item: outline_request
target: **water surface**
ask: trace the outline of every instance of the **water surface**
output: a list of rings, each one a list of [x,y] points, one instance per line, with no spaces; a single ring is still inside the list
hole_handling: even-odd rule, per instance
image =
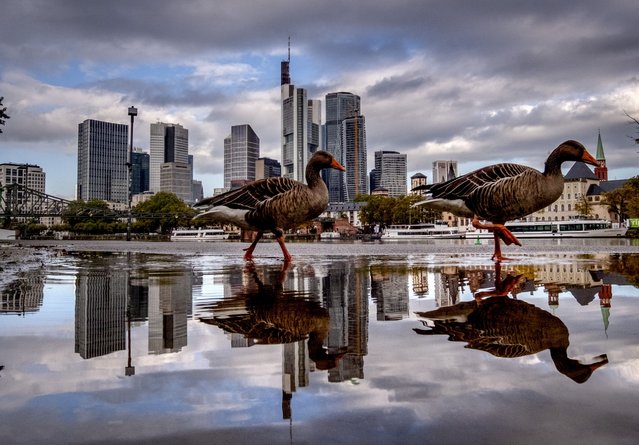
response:
[[[49,264],[3,287],[0,325],[0,443],[302,443],[306,444],[541,443],[635,443],[639,428],[639,293],[639,255],[549,253],[516,259],[497,268],[485,255],[408,255],[378,256],[371,254],[297,256],[287,269],[277,257],[257,257],[253,265],[245,265],[240,258],[210,254],[189,255],[84,252],[59,256]]]

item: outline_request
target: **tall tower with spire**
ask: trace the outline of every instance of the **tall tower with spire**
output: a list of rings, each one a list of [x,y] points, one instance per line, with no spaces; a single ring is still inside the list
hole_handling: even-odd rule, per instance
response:
[[[607,181],[608,179],[608,173],[603,147],[600,131],[599,130],[598,137],[596,155],[596,159],[599,165],[595,168],[594,172],[596,177],[600,180]]]
[[[290,68],[290,38],[289,40],[288,59],[281,62],[281,108],[282,112],[281,127],[281,176],[305,182],[305,170],[307,162],[315,151],[321,147],[320,133],[321,123],[321,101],[308,99],[306,89],[297,87],[291,83]]]

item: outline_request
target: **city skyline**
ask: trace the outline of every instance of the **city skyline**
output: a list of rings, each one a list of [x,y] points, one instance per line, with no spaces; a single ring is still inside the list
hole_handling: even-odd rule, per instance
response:
[[[190,150],[194,156],[194,177],[202,180],[206,195],[223,183],[223,141],[231,124],[248,123],[260,135],[262,156],[281,160],[281,119],[280,62],[287,58],[287,42],[290,35],[290,82],[308,91],[308,98],[320,98],[333,91],[349,91],[361,97],[366,124],[368,165],[373,165],[373,152],[388,149],[407,154],[409,177],[416,172],[428,173],[433,160],[458,159],[460,174],[493,162],[510,161],[541,168],[548,153],[565,139],[577,139],[594,152],[599,129],[605,146],[610,179],[630,178],[639,170],[639,157],[632,137],[638,130],[626,115],[639,116],[639,80],[636,75],[638,31],[633,20],[636,5],[622,0],[605,6],[591,1],[533,4],[510,4],[442,2],[425,7],[422,2],[343,8],[323,2],[309,2],[302,13],[293,4],[253,5],[249,14],[242,3],[232,2],[228,6],[181,3],[177,11],[167,2],[153,3],[154,19],[148,20],[148,5],[112,1],[98,10],[94,5],[58,0],[55,16],[29,0],[9,3],[0,18],[0,25],[5,31],[0,51],[0,94],[10,116],[0,137],[1,162],[38,164],[47,172],[47,193],[73,199],[77,146],[77,124],[87,119],[127,124],[127,107],[138,107],[135,128],[146,129],[153,121],[176,122],[189,129]],[[149,149],[149,133],[145,130],[134,132],[134,146]]]

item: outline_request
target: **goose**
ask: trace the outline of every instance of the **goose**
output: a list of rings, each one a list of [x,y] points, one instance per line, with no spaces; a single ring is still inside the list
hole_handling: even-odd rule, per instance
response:
[[[557,371],[578,383],[586,382],[595,370],[608,363],[606,354],[598,355],[591,364],[583,364],[568,356],[569,332],[566,326],[559,318],[544,310],[524,301],[510,298],[506,295],[515,288],[521,277],[508,274],[503,282],[497,283],[494,290],[475,294],[474,300],[436,309],[432,311],[415,313],[422,319],[422,323],[431,329],[413,329],[418,335],[449,335],[449,340],[467,342],[466,348],[484,351],[497,357],[508,358],[522,357],[548,350]]]
[[[320,175],[322,169],[331,168],[345,172],[345,168],[329,153],[321,150],[315,152],[307,164],[305,172],[306,184],[286,177],[272,177],[255,181],[235,190],[202,200],[194,207],[206,210],[194,218],[206,218],[216,222],[233,224],[241,228],[258,232],[255,239],[245,251],[244,260],[252,262],[254,249],[266,230],[274,234],[283,254],[285,262],[289,262],[292,258],[285,245],[283,232],[318,217],[328,206],[328,190]]]
[[[320,305],[312,295],[305,292],[285,289],[283,285],[288,265],[285,263],[277,278],[268,269],[264,269],[264,275],[270,282],[260,279],[258,272],[250,262],[244,272],[245,276],[241,287],[230,296],[209,306],[201,305],[199,320],[205,324],[214,325],[227,332],[239,334],[262,345],[291,343],[306,340],[308,348],[309,357],[321,371],[335,368],[340,360],[347,352],[341,348],[331,353],[323,346],[328,335],[330,320],[328,310]]]
[[[438,184],[420,185],[412,190],[427,190],[431,193],[428,199],[418,202],[414,206],[422,205],[444,211],[450,212],[458,216],[472,218],[473,228],[490,230],[494,235],[494,252],[492,259],[496,261],[506,260],[501,254],[500,239],[507,245],[514,244],[521,246],[520,241],[503,225],[508,221],[524,217],[548,206],[557,200],[563,192],[564,179],[561,170],[562,163],[568,161],[579,161],[597,166],[598,162],[581,143],[573,140],[567,140],[554,149],[545,162],[545,168],[543,172],[527,166],[510,163],[503,163],[486,166],[464,175]]]

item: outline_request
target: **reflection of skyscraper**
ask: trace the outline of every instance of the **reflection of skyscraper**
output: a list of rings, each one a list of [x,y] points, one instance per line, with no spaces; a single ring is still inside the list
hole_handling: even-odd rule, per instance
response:
[[[377,320],[400,320],[409,315],[408,275],[401,271],[386,267],[382,265],[370,267],[371,287],[371,296],[377,307]]]
[[[459,300],[459,293],[460,279],[457,267],[451,267],[445,267],[439,272],[435,274],[435,299],[438,307],[448,306],[456,304]]]
[[[2,291],[0,301],[0,313],[16,313],[21,314],[38,311],[43,302],[44,278],[38,274],[27,274],[29,275],[9,283]]]
[[[297,342],[284,344],[282,351],[282,378],[283,400],[282,405],[283,419],[291,419],[291,412],[290,401],[294,392],[299,388],[308,386],[310,381],[309,374],[311,364],[309,358],[306,341],[299,341]]]
[[[191,313],[192,291],[192,279],[189,271],[185,271],[181,274],[169,276],[149,276],[149,283],[149,352],[157,354],[180,351],[182,347],[187,346],[187,317]]]
[[[367,353],[368,329],[368,301],[369,275],[367,269],[358,270],[356,265],[346,262],[331,264],[327,275],[323,280],[323,298],[330,315],[330,327],[327,341],[329,352],[337,352],[345,347],[347,353],[338,363],[337,367],[329,370],[329,381],[338,382],[354,378],[363,378],[363,358]]]
[[[122,271],[100,269],[86,270],[81,268],[76,279],[76,287],[75,352],[85,359],[105,355],[117,351],[125,349],[125,328],[127,280],[127,274]]]

